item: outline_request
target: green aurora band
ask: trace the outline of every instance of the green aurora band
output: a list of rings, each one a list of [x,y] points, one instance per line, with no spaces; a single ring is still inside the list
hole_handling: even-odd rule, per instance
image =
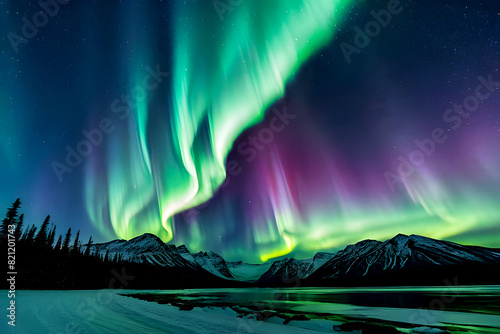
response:
[[[291,253],[298,257],[311,257],[316,251],[335,249],[367,238],[379,240],[390,238],[396,233],[417,234],[464,243],[480,243],[485,246],[498,247],[500,163],[496,141],[497,132],[486,115],[476,115],[474,120],[485,124],[480,135],[464,126],[458,135],[450,133],[447,148],[439,151],[440,158],[429,158],[397,191],[391,192],[382,176],[385,171],[381,166],[385,159],[394,163],[396,156],[380,157],[364,161],[358,170],[345,152],[335,151],[335,143],[325,143],[320,132],[305,130],[301,135],[289,134],[287,145],[293,145],[292,135],[307,143],[307,150],[295,150],[292,157],[277,139],[268,152],[262,151],[252,164],[251,171],[255,176],[241,192],[252,205],[241,209],[236,200],[225,198],[195,217],[184,222],[176,215],[211,199],[226,177],[226,159],[237,138],[244,130],[261,122],[267,109],[283,96],[286,84],[306,61],[331,41],[350,5],[351,1],[315,0],[292,1],[280,0],[267,1],[243,0],[234,10],[225,12],[221,21],[210,0],[195,9],[186,4],[177,4],[173,15],[171,56],[157,51],[154,31],[148,37],[136,36],[132,48],[135,52],[125,62],[129,64],[123,71],[128,73],[127,92],[132,92],[135,102],[128,115],[89,159],[86,168],[85,194],[87,211],[94,225],[105,237],[129,239],[147,232],[158,235],[166,242],[185,243],[191,251],[214,250],[229,260],[264,261]],[[160,68],[170,75],[153,90],[142,96],[134,87],[141,86],[148,66],[152,68],[162,60],[157,57],[171,58],[172,67]],[[148,17],[147,13],[128,8],[130,36]],[[385,140],[397,143],[401,141],[397,133],[387,133]],[[411,124],[403,124],[400,129],[412,137]],[[244,221],[232,221],[231,217],[243,217]]]
[[[246,129],[262,120],[266,109],[283,95],[286,83],[307,59],[330,41],[350,2],[345,0],[269,0],[242,1],[234,10],[225,12],[221,20],[210,1],[205,4],[207,10],[190,10],[189,5],[177,4],[173,17],[173,66],[170,70],[171,91],[161,86],[146,97],[134,96],[137,102],[127,120],[129,126],[117,125],[116,131],[108,137],[102,154],[93,154],[86,169],[85,195],[87,212],[93,223],[103,234],[128,239],[147,232],[154,233],[167,242],[174,238],[173,215],[208,201],[226,177],[225,160],[236,138]],[[131,61],[129,91],[143,82],[144,70],[140,64],[154,64],[154,60],[138,52]],[[136,50],[150,49],[154,42],[137,35]],[[169,107],[161,107],[150,97],[154,94],[164,94]],[[146,18],[136,13],[130,29]],[[293,246],[284,235],[288,252]]]

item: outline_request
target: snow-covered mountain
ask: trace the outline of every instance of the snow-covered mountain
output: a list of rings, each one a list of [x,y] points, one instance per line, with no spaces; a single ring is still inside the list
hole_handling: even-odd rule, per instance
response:
[[[181,245],[176,248],[178,252],[182,257],[191,262],[195,261],[191,254],[185,245]]]
[[[416,235],[408,235],[399,234],[393,238],[383,242],[372,240],[365,240],[349,246],[338,252],[329,260],[311,274],[311,278],[320,278],[361,277],[402,269],[413,269],[428,268],[445,265],[456,265],[486,263],[500,263],[500,254],[491,249],[472,246],[467,246],[445,241],[440,241]]]
[[[256,282],[262,283],[267,282],[285,282],[295,279],[300,279],[304,277],[309,267],[312,263],[312,259],[300,260],[296,260],[293,258],[287,258],[280,261],[275,261],[271,266]]]
[[[177,267],[184,268],[199,269],[199,266],[187,260],[182,256],[174,245],[167,245],[159,238],[152,234],[147,233],[127,241],[125,240],[116,240],[105,243],[91,245],[90,250],[91,253],[97,253],[103,256],[107,254],[109,258],[113,258],[117,255],[123,259],[139,263],[149,263],[169,267]],[[81,250],[84,251],[86,247],[84,245]]]
[[[300,260],[288,258],[270,263],[258,264],[248,264],[241,262],[227,262],[220,256],[213,252],[190,253],[186,246],[167,245],[154,234],[145,234],[128,241],[120,240],[91,245],[90,252],[113,258],[117,255],[122,259],[140,263],[147,263],[172,268],[180,268],[199,273],[209,273],[218,277],[234,281],[255,282],[261,284],[286,282],[295,279],[304,279],[310,282],[322,281],[334,279],[371,277],[378,274],[396,272],[401,269],[416,270],[437,268],[447,265],[471,265],[495,263],[500,265],[500,251],[476,246],[467,246],[445,241],[440,241],[416,235],[409,236],[401,234],[383,242],[372,240],[364,240],[348,246],[334,254],[322,252],[317,253],[312,259]],[[83,246],[82,251],[87,247]]]
[[[102,256],[108,255],[109,258],[114,258],[117,254],[124,260],[128,260],[139,263],[147,263],[174,268],[186,268],[198,270],[205,270],[217,276],[228,279],[235,279],[223,258],[213,252],[205,253],[191,254],[187,248],[183,245],[179,246],[165,244],[161,239],[152,234],[147,233],[128,241],[124,240],[116,240],[105,243],[91,245],[90,252],[94,253],[98,252]],[[86,246],[82,246],[82,251],[85,251]]]
[[[200,252],[192,255],[196,263],[206,270],[217,276],[228,279],[237,279],[230,270],[225,260],[219,255],[211,251],[209,252]]]
[[[319,252],[317,253],[316,253],[311,262],[309,266],[304,274],[304,278],[307,277],[317,270],[320,267],[332,258],[335,254],[331,253],[323,252]]]

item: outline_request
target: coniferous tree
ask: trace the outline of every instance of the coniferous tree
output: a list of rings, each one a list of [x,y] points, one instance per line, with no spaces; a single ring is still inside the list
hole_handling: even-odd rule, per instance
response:
[[[14,231],[15,240],[20,240],[22,235],[22,229],[24,221],[24,214],[21,214],[19,218],[17,223],[15,233]]]
[[[55,247],[54,245],[54,250],[58,250],[57,251],[61,249],[62,241],[62,237],[60,234],[59,237],[57,241]]]
[[[20,208],[21,202],[19,198],[13,203],[13,204],[11,208],[8,209],[7,213],[7,217],[3,219],[0,231],[0,233],[8,234],[8,226],[16,223],[16,219],[18,212],[19,206]]]
[[[72,249],[72,253],[75,255],[78,254],[80,249],[79,248],[79,235],[80,231],[78,231],[76,235],[76,237],[74,241]]]
[[[21,237],[22,242],[23,241],[26,241],[27,239],[27,237],[32,226],[30,225],[28,225],[24,231]]]
[[[55,224],[48,234],[47,241],[47,245],[52,248],[53,242],[54,244],[56,230],[56,226]]]
[[[50,215],[48,215],[42,224],[39,231],[36,236],[35,239],[35,245],[41,246],[46,244],[48,237],[48,232],[47,232],[49,221],[50,223]]]
[[[26,241],[30,244],[33,244],[34,242],[35,235],[37,228],[34,224],[33,224],[28,233],[26,237]]]
[[[71,240],[71,228],[69,228],[65,236],[64,243],[63,241],[62,248],[63,250],[68,251],[70,242]]]
[[[86,257],[90,255],[90,249],[92,245],[93,241],[92,242],[92,237],[90,237],[88,242],[87,247],[85,251],[84,256],[86,256]]]

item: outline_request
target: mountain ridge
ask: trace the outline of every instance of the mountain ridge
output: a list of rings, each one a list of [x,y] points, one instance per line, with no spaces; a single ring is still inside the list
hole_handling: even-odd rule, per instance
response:
[[[292,280],[301,280],[309,284],[324,283],[364,279],[368,281],[370,277],[413,272],[438,270],[442,271],[444,267],[479,266],[500,265],[500,253],[499,249],[464,245],[447,241],[438,240],[414,234],[408,235],[400,234],[384,241],[366,239],[349,245],[335,253],[321,252],[316,253],[313,258],[298,260],[291,257],[258,265],[239,262],[227,262],[219,255],[212,251],[193,253],[184,245],[177,246],[165,243],[155,235],[147,233],[129,240],[114,240],[104,243],[90,245],[90,252],[101,255],[116,256],[139,263],[145,263],[172,268],[183,268],[197,272],[204,271],[226,280],[252,282],[258,285],[277,284]]]

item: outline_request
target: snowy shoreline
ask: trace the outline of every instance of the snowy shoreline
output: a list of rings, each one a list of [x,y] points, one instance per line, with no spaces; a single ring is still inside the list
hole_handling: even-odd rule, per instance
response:
[[[295,316],[273,311],[258,320],[258,313],[243,306],[213,306],[193,301],[192,305],[204,305],[184,308],[178,305],[135,298],[132,295],[144,292],[155,295],[153,290],[116,290],[25,290],[17,291],[16,327],[8,326],[6,317],[0,326],[0,333],[51,333],[55,334],[102,333],[221,333],[241,334],[246,333],[284,333],[288,334],[303,333],[345,333],[358,334],[362,332],[352,327],[338,327],[346,324],[336,319],[309,319],[304,315],[317,313],[319,306],[311,307],[294,308],[304,312]],[[380,319],[395,323],[405,323],[404,319],[412,309],[376,308],[357,307],[349,313],[358,313],[359,319]],[[436,317],[434,325],[441,328],[444,317],[460,317],[459,323],[471,323],[478,322],[495,328],[500,325],[500,316],[493,315],[432,311],[432,316]],[[399,329],[400,333],[447,333],[434,328],[413,326]],[[332,309],[333,304],[324,306],[320,314],[344,314],[340,309]],[[2,305],[7,305],[7,290],[1,290]],[[398,333],[395,327],[386,327],[392,333]]]
[[[224,309],[209,307],[202,308],[196,307],[190,311],[183,311],[172,305],[162,305],[124,296],[119,295],[117,290],[42,291],[24,290],[18,292],[18,315],[15,327],[9,326],[4,318],[0,327],[2,333],[51,333],[55,334],[84,333],[174,333],[178,334],[205,333],[263,333],[276,334],[285,333],[289,334],[333,332],[333,321],[292,321],[286,325],[276,323],[272,320],[264,322],[253,319],[238,318],[236,312],[229,308]],[[315,328],[313,330],[304,328],[304,326]]]

